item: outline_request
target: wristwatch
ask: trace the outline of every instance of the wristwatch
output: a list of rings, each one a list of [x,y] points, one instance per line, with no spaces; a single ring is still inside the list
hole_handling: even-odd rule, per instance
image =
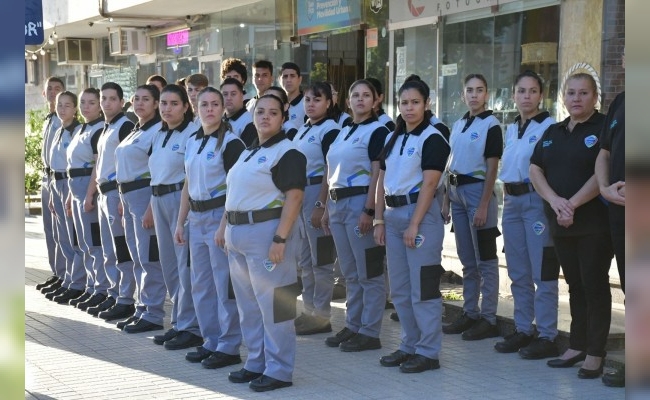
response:
[[[316,201],[315,203],[315,207],[318,208],[325,208],[325,207],[324,203],[320,201]]]
[[[275,243],[283,244],[286,243],[286,238],[282,238],[282,237],[278,235],[274,235],[272,241]]]
[[[372,217],[375,215],[375,209],[369,208],[364,207],[362,211],[368,215]]]

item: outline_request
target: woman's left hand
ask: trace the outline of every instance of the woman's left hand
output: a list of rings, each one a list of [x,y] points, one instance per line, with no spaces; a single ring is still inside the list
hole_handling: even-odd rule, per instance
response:
[[[476,210],[476,211],[473,218],[473,225],[476,227],[481,227],[485,225],[487,218],[487,207],[479,206]]]
[[[142,224],[143,228],[148,229],[152,228],[154,227],[154,223],[153,214],[151,208],[152,207],[148,207],[142,219]]]
[[[285,243],[277,243],[273,242],[269,250],[268,257],[270,261],[277,264],[277,263],[281,263],[284,259],[284,253],[286,245]]]
[[[366,234],[371,230],[373,226],[372,227],[373,218],[364,212],[362,212],[359,218],[358,222],[358,226],[361,233],[365,235]]]
[[[417,236],[419,227],[414,225],[410,224],[408,228],[404,231],[403,237],[403,241],[406,247],[411,249],[415,248],[415,237]]]
[[[561,226],[565,228],[569,228],[573,223],[573,216],[568,216],[562,212],[561,216],[557,216],[557,223]]]

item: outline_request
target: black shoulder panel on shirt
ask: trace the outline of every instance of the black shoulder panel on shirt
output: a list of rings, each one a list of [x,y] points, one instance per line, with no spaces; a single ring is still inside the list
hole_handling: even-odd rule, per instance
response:
[[[283,155],[275,166],[271,170],[273,181],[277,188],[284,192],[291,189],[297,189],[304,190],[307,182],[306,179],[306,158],[303,153],[302,153],[296,149],[290,149]]]
[[[227,143],[224,149],[223,156],[224,170],[228,173],[231,168],[237,161],[242,152],[245,150],[245,146],[242,141],[237,139],[233,139]]]
[[[118,134],[119,140],[120,142],[126,138],[131,132],[134,128],[135,124],[129,121],[125,121],[120,128],[119,135]]]
[[[98,129],[92,134],[91,139],[91,146],[93,153],[93,154],[97,155],[98,153],[97,147],[98,141],[102,133],[104,128],[103,127]]]
[[[381,126],[374,131],[371,136],[368,149],[368,156],[371,161],[379,161],[379,156],[384,146],[387,136],[390,132],[385,126]]]

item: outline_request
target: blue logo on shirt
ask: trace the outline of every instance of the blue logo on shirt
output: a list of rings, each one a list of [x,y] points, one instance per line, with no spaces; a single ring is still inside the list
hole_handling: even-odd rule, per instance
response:
[[[352,143],[353,144],[354,144],[358,143],[360,139],[359,138],[355,138]]]
[[[310,136],[308,139],[308,143],[312,143],[316,140],[315,136]]]
[[[613,120],[610,126],[610,129],[613,129],[617,124],[617,120]]]
[[[180,148],[179,144],[174,144],[172,148],[172,151],[176,151]]]
[[[267,160],[268,159],[264,156],[260,156],[262,157],[259,157],[257,161],[258,161],[258,164],[262,164],[266,162]]]
[[[543,141],[542,146],[543,147],[548,147],[552,144],[552,140],[545,140],[547,141]]]
[[[530,137],[528,141],[529,144],[533,144],[536,143],[538,138],[534,135]]]
[[[213,151],[209,151],[207,154],[207,160],[210,160],[214,158],[215,154]]]
[[[297,115],[295,114],[291,114],[290,119],[291,120],[293,120],[297,118]]]
[[[407,155],[409,158],[412,157],[415,152],[415,148],[413,147],[412,147],[407,150]]]
[[[417,234],[414,240],[415,244],[416,249],[417,248],[421,247],[424,242],[425,238],[424,235],[420,234]]]
[[[472,132],[470,135],[470,141],[472,142],[476,141],[479,137],[479,136],[478,132]]]
[[[541,235],[545,230],[545,224],[539,221],[538,221],[534,223],[533,222],[532,228],[535,234],[537,235]]]
[[[135,141],[134,139],[132,143],[134,143],[134,144],[139,142],[140,140],[139,139],[135,139]]]
[[[593,147],[598,141],[598,140],[597,136],[593,135],[587,136],[584,140],[585,145],[589,148]]]

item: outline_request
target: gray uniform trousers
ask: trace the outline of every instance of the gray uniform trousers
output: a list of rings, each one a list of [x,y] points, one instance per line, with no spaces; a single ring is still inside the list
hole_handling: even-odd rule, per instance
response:
[[[135,316],[155,324],[163,325],[164,307],[166,292],[162,270],[159,260],[158,248],[154,228],[146,229],[142,227],[142,220],[151,198],[151,187],[146,187],[120,194],[124,209],[124,226],[128,248],[134,263],[133,271],[136,281],[136,289],[138,296]]]
[[[496,251],[496,238],[499,233],[497,226],[497,206],[496,197],[493,192],[488,206],[486,224],[479,229],[473,226],[473,218],[480,201],[484,185],[483,181],[456,186],[449,185],[450,190],[451,210],[458,256],[463,266],[463,295],[464,299],[463,310],[471,318],[476,319],[483,316],[490,324],[496,325],[496,314],[498,301],[499,285],[498,259]],[[479,307],[479,295],[483,295],[480,309]]]
[[[294,322],[298,295],[296,267],[296,257],[301,245],[299,228],[300,220],[295,224],[286,240],[284,257],[284,261],[273,266],[268,260],[268,252],[280,219],[275,219],[250,225],[227,225],[225,236],[233,287],[237,300],[243,337],[248,349],[248,356],[244,368],[250,371],[263,374],[282,381],[292,381],[296,350],[296,338]]]
[[[41,182],[41,197],[42,215],[47,252],[48,252],[48,263],[51,269],[53,275],[57,276],[58,278],[63,279],[65,272],[65,259],[63,256],[55,238],[56,232],[54,219],[55,217],[51,212],[48,206],[51,193],[50,179],[48,176],[44,175]]]
[[[86,291],[91,294],[99,293],[106,294],[107,290],[110,285],[103,266],[103,254],[101,244],[101,237],[98,219],[97,200],[97,195],[93,200],[95,203],[95,208],[89,212],[84,212],[84,201],[90,180],[90,176],[82,176],[68,179],[69,188],[72,194],[72,208],[74,225],[78,243],[80,248],[83,253],[83,262],[86,272]]]
[[[310,222],[312,213],[315,207],[314,205],[317,200],[321,184],[306,186],[303,203],[302,212],[307,238],[302,242],[307,242],[308,256],[308,262],[303,263],[302,272],[302,282],[303,288],[302,297],[306,313],[330,319],[331,314],[331,302],[334,279],[333,274],[333,261],[336,256],[335,248],[331,237],[325,235],[322,229],[313,228]]]
[[[189,239],[192,276],[192,294],[201,334],[204,340],[203,348],[213,351],[218,351],[232,355],[237,355],[242,341],[242,334],[240,326],[240,319],[232,283],[228,257],[225,251],[217,246],[214,239],[223,215],[224,207],[220,207],[203,212],[190,211],[188,218]],[[255,232],[249,239],[258,238]],[[256,239],[252,243],[258,243]]]
[[[133,304],[136,285],[134,274],[134,265],[127,247],[122,218],[118,212],[118,205],[121,201],[117,190],[113,190],[103,194],[100,193],[98,199],[99,217],[105,273],[111,283],[108,289],[108,295],[116,300],[118,304]]]
[[[512,282],[511,289],[515,301],[514,318],[517,331],[530,335],[534,334],[533,321],[535,319],[539,336],[551,340],[557,336],[558,304],[558,269],[548,222],[544,212],[543,199],[534,191],[519,196],[505,195],[502,223],[508,274]]]
[[[340,266],[346,282],[346,325],[351,331],[375,338],[379,337],[386,298],[383,260],[385,252],[384,246],[377,246],[374,241],[372,231],[359,238],[355,232],[360,214],[364,206],[366,199],[366,195],[358,195],[334,201],[327,201],[329,214],[330,229],[334,240]]]
[[[403,235],[410,223],[411,218],[416,207],[416,203],[395,208],[387,207],[384,213],[386,236],[386,252],[392,300],[401,323],[401,343],[399,349],[409,354],[419,354],[432,359],[438,359],[442,343],[442,298],[439,288],[441,275],[445,272],[441,265],[441,256],[444,234],[444,224],[440,214],[441,204],[437,195],[419,226],[419,234],[425,238],[419,248],[407,248],[403,241]]]
[[[194,308],[191,283],[190,268],[188,264],[188,245],[178,245],[174,243],[174,235],[177,223],[181,194],[180,190],[160,196],[151,196],[151,202],[154,219],[154,227],[156,234],[162,271],[165,284],[171,300],[173,304],[170,319],[172,328],[178,331],[187,331],[199,335],[198,322]]]
[[[73,218],[65,215],[65,203],[69,190],[67,179],[52,180],[51,185],[52,190],[50,194],[54,204],[56,237],[62,253],[66,261],[66,268],[62,286],[71,289],[80,290],[84,290],[86,286],[86,272],[83,263],[83,254],[78,245],[75,244],[76,240],[74,231]]]

